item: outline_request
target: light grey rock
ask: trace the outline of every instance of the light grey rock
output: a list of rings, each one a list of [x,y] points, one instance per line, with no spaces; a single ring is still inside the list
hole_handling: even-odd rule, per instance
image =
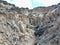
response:
[[[5,1],[0,0],[0,45],[60,45],[60,4],[55,5],[47,7],[37,7],[33,9],[23,8],[16,7],[16,6]]]

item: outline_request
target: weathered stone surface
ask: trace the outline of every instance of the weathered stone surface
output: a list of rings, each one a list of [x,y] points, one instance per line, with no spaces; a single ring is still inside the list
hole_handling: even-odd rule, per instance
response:
[[[14,7],[16,6],[5,1],[0,0],[0,45],[60,45],[60,4],[47,7],[39,7],[29,10],[31,9],[26,8],[22,8]]]

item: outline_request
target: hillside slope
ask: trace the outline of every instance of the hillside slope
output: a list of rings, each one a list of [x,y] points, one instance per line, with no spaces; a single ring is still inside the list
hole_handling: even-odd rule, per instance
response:
[[[5,1],[0,0],[0,45],[60,45],[60,4],[55,5],[47,7],[37,7],[33,9],[23,8],[16,7],[16,6]]]

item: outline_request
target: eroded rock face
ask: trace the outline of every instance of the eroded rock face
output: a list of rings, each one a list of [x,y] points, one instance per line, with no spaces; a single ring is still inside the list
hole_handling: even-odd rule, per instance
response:
[[[13,5],[5,1],[0,0],[0,45],[60,45],[60,4],[47,7],[38,7],[31,10],[30,10],[27,8],[19,8],[14,6],[16,5]]]
[[[53,10],[49,12],[48,12],[44,18],[44,21],[42,22],[43,24],[39,27],[41,28],[36,29],[39,30],[35,32],[35,34],[37,37],[36,36],[37,41],[36,39],[36,45],[60,45],[60,23],[59,18],[60,20],[60,14],[59,10],[60,8],[57,8]],[[53,12],[53,13],[52,14],[52,12]],[[43,27],[41,27],[41,26],[42,26]]]
[[[0,45],[34,45],[34,39],[35,41],[34,37],[35,39],[34,35],[34,31],[31,29],[26,28],[26,25],[23,21],[19,20],[18,16],[17,19],[15,16],[14,19],[11,19],[7,17],[9,16],[0,14]]]

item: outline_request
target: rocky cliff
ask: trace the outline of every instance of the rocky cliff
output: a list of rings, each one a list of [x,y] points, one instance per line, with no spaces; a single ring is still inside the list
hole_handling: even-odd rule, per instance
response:
[[[37,7],[33,9],[23,8],[16,7],[16,6],[5,1],[0,0],[0,45],[60,45],[60,4],[55,5],[47,7]]]

